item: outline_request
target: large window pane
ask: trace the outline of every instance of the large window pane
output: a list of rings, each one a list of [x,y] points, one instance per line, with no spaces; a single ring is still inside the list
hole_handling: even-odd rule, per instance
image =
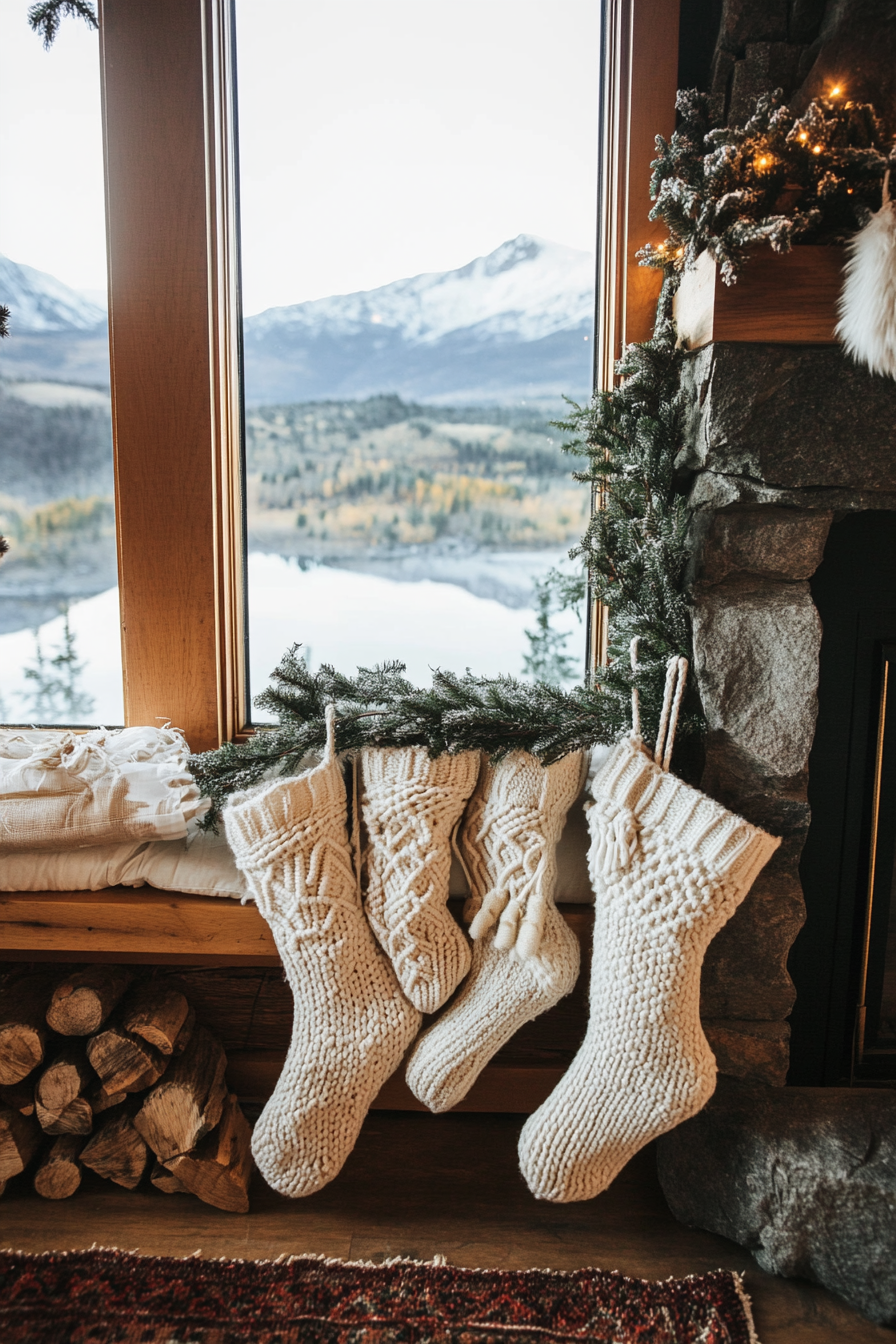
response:
[[[301,641],[313,666],[327,660],[343,667],[401,657],[415,680],[427,681],[430,666],[520,675],[536,626],[536,582],[564,558],[587,521],[588,491],[572,482],[551,420],[564,413],[563,394],[584,399],[590,392],[596,183],[598,4],[583,0],[237,0],[247,456],[251,681],[256,692],[288,644]],[[585,638],[574,614],[551,614],[578,672]]]
[[[50,52],[28,27],[24,0],[0,0],[0,199],[0,302],[11,308],[10,336],[0,344],[0,529],[11,549],[0,565],[0,721],[16,723],[119,723],[123,720],[120,636],[115,545],[106,296],[104,198],[97,35],[80,22],[65,21]]]

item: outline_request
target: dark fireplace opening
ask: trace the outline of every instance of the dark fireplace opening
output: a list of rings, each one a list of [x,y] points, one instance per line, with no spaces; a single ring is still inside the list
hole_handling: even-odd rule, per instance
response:
[[[821,564],[811,581],[811,592],[823,625],[819,670],[818,719],[809,764],[810,826],[800,868],[807,908],[806,923],[791,951],[789,967],[798,994],[792,1017],[791,1084],[808,1085],[855,1083],[896,1085],[896,900],[893,891],[896,862],[896,512],[868,511],[848,515],[833,522]]]

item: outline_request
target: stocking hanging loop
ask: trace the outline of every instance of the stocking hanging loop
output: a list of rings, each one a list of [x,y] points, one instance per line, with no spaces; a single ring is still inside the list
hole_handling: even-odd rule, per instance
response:
[[[687,658],[674,656],[668,660],[663,705],[653,761],[664,771],[668,772],[672,755],[682,699],[684,693],[689,665]]]

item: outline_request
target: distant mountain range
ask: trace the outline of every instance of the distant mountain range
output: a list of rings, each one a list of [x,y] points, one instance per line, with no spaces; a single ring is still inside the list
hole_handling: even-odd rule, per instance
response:
[[[583,397],[590,387],[594,292],[593,258],[586,253],[524,233],[457,270],[419,275],[371,290],[270,309],[244,321],[246,398],[249,405],[362,398],[391,391],[406,399],[438,404],[512,403],[554,400],[562,394]],[[0,300],[12,308],[11,337],[0,349],[0,376],[108,384],[105,315],[97,305],[44,273],[0,258]]]

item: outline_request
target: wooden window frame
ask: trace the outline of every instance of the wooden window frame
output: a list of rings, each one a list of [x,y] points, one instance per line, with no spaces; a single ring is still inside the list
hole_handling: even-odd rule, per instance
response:
[[[668,139],[676,125],[674,105],[678,84],[680,0],[602,0],[597,252],[594,388],[602,392],[614,387],[615,366],[626,344],[650,338],[662,279],[659,272],[638,266],[637,253],[646,243],[662,241],[663,226],[650,221],[649,166],[655,155],[655,138],[659,133]],[[587,667],[592,674],[607,661],[608,631],[607,608],[589,598],[587,616],[588,640]],[[592,508],[600,507],[599,497],[593,496]]]
[[[194,750],[205,750],[246,733],[246,641],[236,133],[234,109],[234,33],[230,0],[100,0],[100,43],[106,173],[110,351],[125,718],[127,724],[169,720],[183,728]],[[649,221],[648,177],[656,133],[671,134],[677,83],[679,0],[602,0],[602,24],[595,387],[612,387],[614,365],[625,343],[650,336],[660,276],[637,266],[636,251],[663,232]],[[589,613],[589,663],[594,668],[606,659],[606,614],[595,603]]]
[[[233,26],[229,0],[100,0],[100,49],[106,189],[111,379],[125,720],[129,724],[168,720],[183,728],[194,751],[211,749],[245,728],[245,618],[242,498],[240,356]]]

